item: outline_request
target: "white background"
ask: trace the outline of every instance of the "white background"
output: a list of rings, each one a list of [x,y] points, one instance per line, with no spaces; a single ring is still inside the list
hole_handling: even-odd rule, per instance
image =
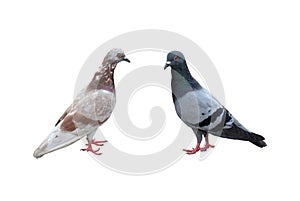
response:
[[[299,75],[300,31],[299,27],[300,7],[297,1],[197,1],[193,3],[185,1],[80,1],[50,1],[46,3],[41,1],[12,1],[0,2],[0,30],[1,133],[2,138],[0,149],[1,159],[0,200],[9,200],[155,200],[264,200],[278,199],[299,200],[299,158],[298,154],[299,130]],[[32,155],[33,151],[52,128],[54,123],[72,100],[75,81],[82,64],[94,49],[111,38],[126,32],[146,28],[166,29],[184,35],[199,44],[215,64],[222,79],[225,90],[227,107],[248,128],[265,136],[269,147],[260,149],[248,143],[221,139],[214,151],[205,161],[199,161],[197,155],[187,156],[165,171],[145,176],[133,176],[123,175],[104,168],[85,153],[79,151],[83,144],[77,143],[65,149],[36,160]]]

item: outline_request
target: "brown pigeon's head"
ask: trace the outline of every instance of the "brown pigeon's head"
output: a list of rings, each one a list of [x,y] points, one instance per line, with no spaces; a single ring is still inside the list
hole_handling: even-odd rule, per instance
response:
[[[102,63],[102,65],[115,65],[120,62],[123,61],[131,62],[130,61],[130,60],[125,57],[125,54],[123,50],[121,49],[113,49],[109,51],[105,57]]]

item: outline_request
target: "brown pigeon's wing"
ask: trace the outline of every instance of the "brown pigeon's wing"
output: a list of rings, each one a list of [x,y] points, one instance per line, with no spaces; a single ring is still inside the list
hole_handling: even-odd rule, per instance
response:
[[[64,119],[71,110],[73,105],[74,104],[71,104],[59,119],[55,125],[56,126]]]
[[[76,126],[73,120],[74,118],[74,113],[68,115],[66,115],[63,120],[61,126],[60,124],[60,129],[64,131],[72,132],[73,131],[76,129]]]
[[[82,129],[85,127],[93,126],[92,127],[99,125],[100,122],[90,119],[76,111],[75,111],[66,115],[66,116],[63,120],[60,126],[60,129],[63,131],[71,132],[77,129],[78,127]]]
[[[34,153],[34,157],[38,158],[46,154],[56,150],[60,149],[69,145],[75,142],[85,136],[95,132],[98,127],[100,122],[89,119],[81,114],[75,111],[73,107],[72,107],[64,113],[60,121],[62,121],[53,130],[50,134],[41,144]]]
[[[113,92],[105,90],[95,90],[97,91],[92,91],[86,94],[85,95],[80,101],[79,100],[75,106],[74,104],[74,111],[75,109],[77,114],[78,113],[91,120],[103,122],[104,121],[110,116],[112,112],[116,102],[115,95]]]
[[[72,123],[72,115],[70,115],[68,114],[70,113],[72,113],[75,108],[73,107],[83,98],[84,98],[85,93],[86,89],[84,87],[77,95],[73,102],[67,109],[59,119],[55,125],[56,126],[67,117],[67,115],[69,115],[68,117],[65,121],[67,123],[65,123],[66,125],[64,126],[70,127]],[[66,129],[69,130],[74,131],[69,128],[70,129]]]

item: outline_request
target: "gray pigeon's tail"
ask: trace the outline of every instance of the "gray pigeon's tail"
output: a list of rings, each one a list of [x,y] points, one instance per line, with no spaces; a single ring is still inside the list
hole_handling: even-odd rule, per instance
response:
[[[266,145],[267,147],[267,143],[263,140],[265,139],[263,136],[253,133],[250,134],[254,137],[251,138],[255,139],[250,141],[250,142],[261,148],[265,147]]]
[[[255,145],[262,148],[268,145],[264,142],[265,138],[262,136],[251,132],[250,134],[251,138],[249,141]]]
[[[221,133],[220,137],[231,139],[248,141],[261,148],[266,146],[268,145],[264,142],[265,138],[262,136],[248,131],[241,128],[234,123],[231,128],[227,129],[223,129],[222,133]]]

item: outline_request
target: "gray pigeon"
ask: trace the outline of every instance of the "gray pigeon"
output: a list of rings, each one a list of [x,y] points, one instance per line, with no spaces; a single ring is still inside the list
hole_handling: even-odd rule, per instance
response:
[[[116,99],[115,95],[114,76],[114,72],[115,68],[119,62],[124,61],[130,62],[125,56],[123,50],[119,49],[112,49],[107,54],[98,70],[94,75],[88,86],[81,90],[72,103],[59,119],[55,125],[55,127],[49,135],[34,152],[34,157],[39,158],[46,154],[67,146],[86,136],[88,141],[87,148],[81,150],[91,152],[97,155],[101,155],[98,152],[101,148],[94,150],[92,146],[102,146],[107,141],[96,141],[93,137],[98,127],[106,121],[110,116],[114,108]]]
[[[197,138],[197,146],[191,150],[183,150],[188,154],[193,154],[199,151],[205,151],[210,147],[215,147],[209,143],[208,133],[225,138],[231,139],[248,141],[259,147],[264,147],[267,145],[264,141],[264,137],[249,131],[234,118],[225,107],[193,78],[188,68],[184,55],[178,51],[172,51],[167,56],[167,61],[164,69],[171,66],[171,74],[172,76],[171,83],[173,102],[174,103],[176,112],[180,119],[193,130]],[[202,134],[205,138],[205,147],[199,147],[202,140]]]

